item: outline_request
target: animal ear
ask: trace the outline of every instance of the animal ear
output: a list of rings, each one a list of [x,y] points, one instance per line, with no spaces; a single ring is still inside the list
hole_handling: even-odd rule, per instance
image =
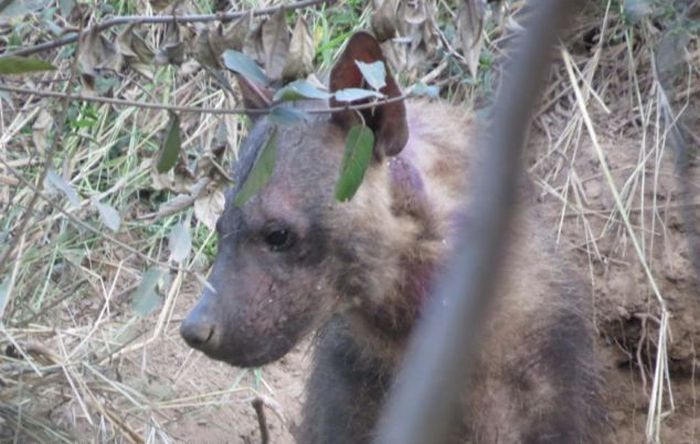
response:
[[[239,74],[236,75],[236,76],[241,93],[244,105],[246,109],[255,110],[265,109],[269,108],[272,101],[273,93],[271,90],[252,81]],[[258,113],[248,113],[248,116],[253,120],[255,120],[264,114]]]
[[[330,88],[332,92],[348,88],[362,88],[366,83],[360,70],[355,62],[373,63],[379,61],[384,63],[386,71],[385,86],[379,91],[389,98],[401,96],[401,92],[387,66],[384,56],[377,40],[367,32],[358,32],[351,37],[347,44],[345,49],[333,68],[330,75]],[[408,141],[408,127],[406,117],[406,109],[403,101],[398,101],[370,109],[361,110],[365,123],[374,131],[375,137],[374,155],[380,159],[385,156],[394,156],[400,153]],[[332,114],[332,120],[343,127],[348,128],[359,121],[356,110],[345,110]],[[332,98],[330,104],[334,107],[346,104]],[[352,102],[355,104],[363,102]]]

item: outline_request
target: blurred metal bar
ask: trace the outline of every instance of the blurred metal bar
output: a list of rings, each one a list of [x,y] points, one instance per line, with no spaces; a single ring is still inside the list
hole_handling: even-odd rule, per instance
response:
[[[674,120],[671,115],[669,105],[664,116],[669,128],[669,143],[674,148],[676,155],[676,170],[681,187],[682,213],[685,223],[691,266],[694,266],[695,272],[693,277],[698,285],[700,285],[700,221],[697,216],[695,197],[698,193],[699,183],[693,176],[691,165],[693,155],[688,147],[686,133],[682,120]]]
[[[700,148],[696,146],[694,153],[687,142],[689,138],[687,134],[688,130],[686,124],[688,110],[693,108],[687,108],[683,115],[678,115],[674,110],[670,99],[674,90],[673,82],[675,73],[678,66],[683,60],[682,54],[678,51],[668,50],[668,48],[659,48],[654,65],[654,70],[660,86],[659,93],[664,123],[668,129],[667,143],[672,147],[676,156],[676,172],[681,189],[682,214],[686,227],[686,232],[691,264],[695,268],[694,278],[697,284],[700,285],[700,221],[697,216],[695,198],[700,187],[700,182],[693,176],[692,165],[695,157],[700,158]],[[663,56],[658,53],[666,49]]]
[[[579,1],[571,0],[540,0],[531,2],[525,25],[526,31],[515,39],[510,58],[505,67],[500,91],[494,107],[493,121],[481,140],[486,144],[478,171],[464,172],[476,174],[471,204],[468,208],[469,225],[462,227],[457,249],[446,275],[438,284],[422,322],[417,327],[408,351],[404,367],[390,396],[375,440],[376,444],[420,444],[445,442],[458,398],[463,395],[470,359],[478,349],[478,337],[492,297],[493,283],[499,279],[500,252],[504,249],[512,211],[515,203],[517,177],[520,172],[520,158],[531,116],[544,76],[547,71],[557,35]]]

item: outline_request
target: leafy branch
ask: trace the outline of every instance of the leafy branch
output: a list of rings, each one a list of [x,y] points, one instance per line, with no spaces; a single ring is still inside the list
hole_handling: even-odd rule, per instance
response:
[[[332,5],[336,0],[304,0],[291,4],[284,4],[272,7],[232,12],[212,14],[144,16],[136,15],[115,17],[101,22],[76,33],[59,39],[4,53],[5,56],[26,56],[74,43],[83,37],[94,33],[98,33],[115,26],[131,24],[138,25],[142,24],[193,23],[226,22],[250,15],[255,16],[270,15],[282,10],[288,11],[322,4]]]
[[[70,99],[64,96],[59,103],[60,109],[56,123],[55,135],[50,144],[46,147],[45,157],[42,169],[37,182],[37,188],[42,186],[53,164],[53,158],[56,148],[62,139],[63,131],[63,122],[65,122],[68,112]],[[8,240],[6,247],[0,256],[0,275],[2,275],[6,264],[10,263],[9,259],[12,255],[17,244],[32,218],[34,208],[40,196],[38,188],[30,199],[24,211],[24,215],[15,229],[14,228],[15,235]],[[78,76],[78,59],[77,55],[81,49],[80,43],[76,50],[76,56],[73,60],[70,67],[70,74],[65,86],[65,91],[69,91]],[[16,177],[21,180],[22,178]]]
[[[147,109],[161,110],[182,113],[193,113],[219,115],[226,115],[243,114],[258,115],[269,114],[280,105],[275,105],[265,108],[246,108],[242,107],[230,108],[214,108],[172,105],[112,98],[91,96],[47,90],[39,90],[12,86],[0,84],[0,91],[51,98],[62,98],[70,100],[109,104],[117,106],[126,106]],[[312,108],[304,109],[304,113],[313,114],[333,113],[348,110],[363,110],[405,100],[411,95],[413,90],[399,96],[381,99],[371,102],[355,104],[348,103],[342,106]]]

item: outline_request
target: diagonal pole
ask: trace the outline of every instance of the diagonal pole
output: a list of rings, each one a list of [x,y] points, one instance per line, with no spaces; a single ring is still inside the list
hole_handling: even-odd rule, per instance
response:
[[[500,257],[515,202],[517,177],[520,172],[520,159],[533,108],[536,104],[543,78],[547,71],[557,35],[576,6],[583,2],[572,0],[541,0],[533,3],[525,25],[526,31],[515,40],[510,59],[505,66],[501,89],[495,104],[491,125],[482,139],[485,145],[478,171],[472,171],[476,180],[472,191],[473,201],[469,208],[470,224],[461,228],[459,241],[446,275],[437,285],[424,319],[417,327],[398,381],[390,394],[375,444],[420,444],[446,442],[449,422],[459,397],[463,395],[467,372],[472,357],[478,349],[478,335],[491,302],[494,283],[499,279]]]

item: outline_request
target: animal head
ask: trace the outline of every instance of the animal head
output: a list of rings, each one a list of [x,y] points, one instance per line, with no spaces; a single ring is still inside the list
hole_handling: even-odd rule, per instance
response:
[[[340,311],[357,308],[384,294],[395,280],[399,259],[395,253],[401,234],[391,210],[392,198],[386,157],[397,156],[408,142],[408,128],[404,103],[399,101],[373,109],[340,111],[331,115],[319,115],[295,125],[278,126],[263,116],[253,118],[254,125],[240,150],[234,173],[235,186],[228,192],[224,211],[217,224],[218,252],[206,287],[199,301],[181,324],[181,334],[188,344],[212,357],[237,366],[258,366],[281,358],[305,335]],[[349,128],[361,121],[375,133],[374,156],[363,183],[352,201],[342,203],[335,201],[334,192]],[[330,90],[363,87],[363,76],[354,61],[369,63],[384,60],[379,43],[368,33],[357,33],[350,39],[330,75]],[[273,175],[257,193],[240,206],[235,201],[254,164],[272,138],[276,146],[276,160]],[[239,77],[244,100],[248,108],[266,107],[272,96],[263,88]],[[387,71],[386,86],[380,91],[389,97],[398,97],[401,91]],[[339,105],[332,99],[330,106]]]

